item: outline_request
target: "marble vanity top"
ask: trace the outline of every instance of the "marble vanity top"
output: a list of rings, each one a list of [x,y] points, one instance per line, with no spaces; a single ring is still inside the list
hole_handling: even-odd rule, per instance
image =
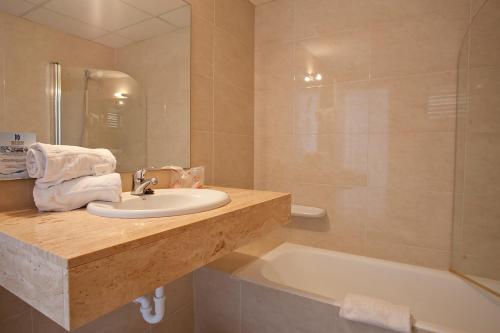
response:
[[[40,213],[33,209],[0,213],[0,284],[65,328],[74,329],[148,292],[216,259],[225,254],[267,233],[275,227],[289,222],[291,201],[290,194],[239,189],[215,188],[230,194],[231,202],[225,206],[205,212],[181,216],[138,219],[126,219],[106,218],[89,214],[85,209],[59,213]]]

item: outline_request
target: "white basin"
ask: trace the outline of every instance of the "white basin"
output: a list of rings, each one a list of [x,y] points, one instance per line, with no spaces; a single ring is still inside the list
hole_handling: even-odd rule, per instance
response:
[[[128,192],[122,194],[122,201],[117,203],[97,201],[89,203],[86,210],[92,214],[105,217],[122,218],[140,218],[161,217],[174,216],[197,213],[217,208],[225,205],[231,201],[227,193],[220,191],[208,189],[157,189],[153,195],[133,196]]]

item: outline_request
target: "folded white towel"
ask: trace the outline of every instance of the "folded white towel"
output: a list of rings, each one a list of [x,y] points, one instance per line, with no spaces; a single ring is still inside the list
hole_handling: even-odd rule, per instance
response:
[[[84,206],[90,202],[95,201],[104,201],[119,202],[121,199],[122,188],[120,175],[116,173],[100,176],[90,176],[82,177],[71,180],[46,188],[41,188],[36,184],[33,191],[34,200],[36,205],[40,211],[67,211],[79,208]]]
[[[33,178],[38,178],[36,182],[40,188],[46,188],[63,182],[64,181],[84,176],[95,176],[107,174],[114,172],[116,167],[116,160],[112,153],[106,149],[92,149],[74,146],[54,145],[39,143],[32,144],[27,154],[26,164],[29,176]]]
[[[340,310],[340,317],[350,320],[357,321],[404,333],[411,333],[411,314],[408,306],[393,304],[384,300],[372,298],[360,295],[348,294],[344,299],[343,303]]]

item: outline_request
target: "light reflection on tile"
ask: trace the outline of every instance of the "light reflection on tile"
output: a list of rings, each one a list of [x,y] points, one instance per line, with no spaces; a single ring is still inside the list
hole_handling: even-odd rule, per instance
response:
[[[306,73],[313,74],[320,73],[322,76],[321,84],[331,84],[335,82],[365,80],[369,78],[370,64],[370,35],[368,30],[363,31],[355,31],[341,32],[326,36],[298,41],[295,46],[295,66],[294,71],[296,78]],[[308,85],[302,80],[298,79],[297,84],[304,85]]]

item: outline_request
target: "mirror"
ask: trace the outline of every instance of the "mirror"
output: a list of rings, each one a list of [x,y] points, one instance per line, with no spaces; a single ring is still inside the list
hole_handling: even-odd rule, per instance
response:
[[[500,192],[500,38],[500,0],[486,0],[477,12],[470,25],[461,48],[458,71],[458,110],[456,138],[455,207],[453,222],[453,233],[451,270],[466,279],[500,296],[500,207],[498,203]]]
[[[149,164],[152,158],[147,156],[147,122],[148,112],[145,93],[139,83],[129,75],[122,72],[107,70],[56,66],[53,70],[62,72],[55,75],[60,75],[60,95],[57,103],[61,105],[53,112],[60,112],[57,117],[61,120],[54,122],[56,142],[61,144],[97,148],[105,146],[113,153],[117,160],[117,171],[124,171],[137,170]]]
[[[171,165],[190,166],[190,62],[191,6],[182,0],[159,0],[151,1],[129,0],[65,0],[25,1],[0,0],[0,66],[0,124],[0,132],[34,134],[39,142],[75,145],[93,148],[109,148],[117,158],[117,170],[122,172]]]

